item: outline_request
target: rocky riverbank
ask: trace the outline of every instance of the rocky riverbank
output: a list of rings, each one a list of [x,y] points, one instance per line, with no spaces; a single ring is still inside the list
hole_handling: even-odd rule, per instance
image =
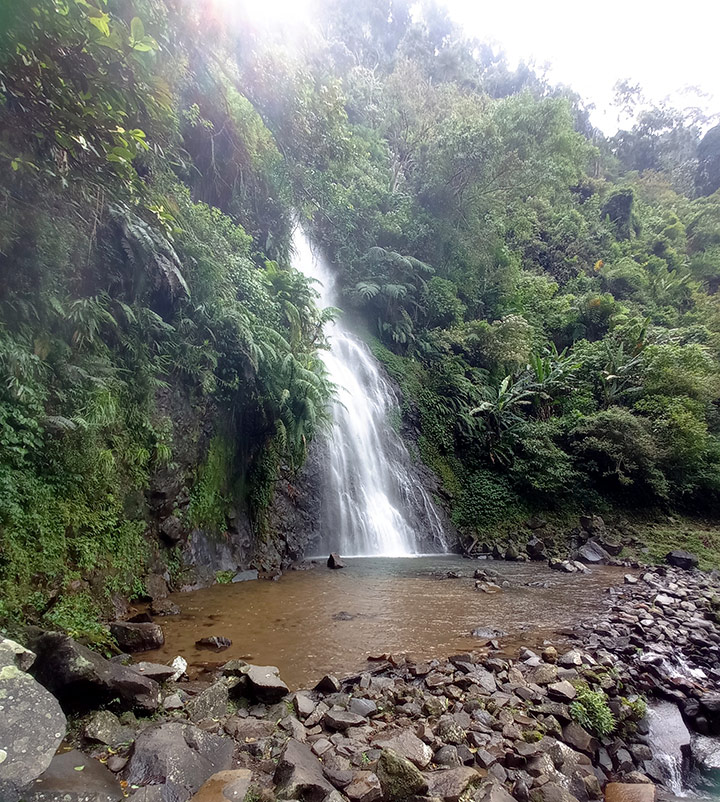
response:
[[[670,567],[628,576],[626,585],[610,590],[605,614],[565,635],[576,640],[573,649],[547,643],[537,654],[526,649],[509,659],[493,637],[478,652],[425,662],[410,662],[403,656],[386,656],[369,671],[341,680],[326,676],[315,688],[291,693],[275,669],[232,660],[205,682],[186,679],[181,661],[168,666],[105,659],[61,634],[28,630],[26,649],[6,640],[0,644],[0,798],[5,802],[115,802],[127,798],[140,802],[212,802],[299,799],[309,802],[390,802],[432,800],[487,802],[587,802],[597,799],[651,800],[665,778],[649,743],[643,695],[675,701],[694,733],[692,758],[703,768],[708,783],[718,779],[716,734],[720,733],[720,629],[718,625],[719,577]]]

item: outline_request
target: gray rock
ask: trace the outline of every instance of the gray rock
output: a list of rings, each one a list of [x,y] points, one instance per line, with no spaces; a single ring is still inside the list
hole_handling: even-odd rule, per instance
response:
[[[299,718],[304,719],[308,718],[315,711],[316,703],[311,698],[302,692],[297,692],[294,697],[294,706]]]
[[[76,750],[72,750],[54,756],[46,772],[23,792],[22,798],[23,802],[119,802],[124,799],[122,788],[113,774],[99,762]]]
[[[352,802],[374,802],[382,798],[382,790],[379,779],[375,773],[367,771],[360,771],[355,773],[354,777],[350,783],[344,787],[343,792]]]
[[[36,659],[36,655],[31,651],[20,644],[10,639],[0,636],[0,668],[9,665],[13,665],[22,671],[27,672]]]
[[[128,764],[122,775],[129,785],[166,785],[164,801],[175,800],[179,802],[187,802],[212,775],[231,767],[234,744],[230,739],[208,733],[190,724],[177,721],[152,725],[141,732],[134,744]]]
[[[168,599],[153,600],[150,609],[151,616],[166,616],[177,615],[181,613],[180,607],[175,603]]]
[[[384,798],[390,802],[394,802],[418,795],[426,795],[428,788],[427,779],[414,764],[391,749],[384,749],[379,758],[376,772],[382,788]]]
[[[259,576],[259,572],[253,569],[249,570],[241,571],[235,574],[232,579],[232,582],[235,583],[257,580]]]
[[[207,719],[217,719],[227,714],[229,699],[229,692],[227,680],[220,679],[186,703],[186,710],[191,721],[198,722]]]
[[[0,658],[5,664],[0,666],[0,799],[5,794],[8,798],[22,786],[40,776],[49,766],[55,752],[66,733],[66,719],[56,699],[30,675],[21,670],[17,664],[31,666],[33,661],[29,656],[33,654],[11,641],[3,640]]]
[[[563,729],[563,741],[574,749],[585,753],[592,757],[597,750],[598,746],[597,742],[585,729],[575,722],[569,722]]]
[[[691,570],[698,566],[698,557],[693,553],[683,550],[675,550],[668,553],[666,557],[666,563],[685,570]]]
[[[120,745],[132,742],[135,735],[134,731],[129,727],[122,725],[117,717],[111,711],[101,710],[91,714],[84,727],[83,734],[86,739],[115,748]]]
[[[289,689],[279,676],[279,668],[272,666],[261,666],[249,665],[245,667],[244,672],[248,679],[251,691],[258,700],[264,702],[277,702],[289,693]]]
[[[178,693],[173,693],[167,695],[163,700],[162,705],[165,710],[177,710],[183,708],[184,706],[182,699]]]
[[[579,548],[573,558],[583,563],[592,564],[600,564],[607,563],[611,558],[610,554],[598,543],[592,540],[590,540]]]
[[[195,647],[218,651],[222,651],[228,648],[232,645],[232,640],[223,636],[214,635],[214,636],[205,637],[200,639],[195,642]]]
[[[40,683],[56,696],[65,709],[86,710],[114,700],[124,709],[135,709],[152,712],[157,709],[159,702],[159,685],[153,680],[142,676],[133,669],[107,660],[63,634],[48,632],[32,627],[27,629],[27,643],[38,656],[30,671]]]
[[[462,762],[458,754],[458,748],[453,745],[445,745],[438,749],[433,758],[433,762],[438,765],[453,767],[461,766]]]
[[[351,727],[359,726],[368,722],[363,716],[347,711],[342,711],[330,710],[325,713],[324,720],[325,725],[331,729],[341,731],[345,730]]]
[[[567,680],[561,680],[561,681],[549,684],[547,687],[549,697],[553,700],[563,703],[571,702],[575,697],[577,693],[576,689]]]
[[[465,766],[455,768],[440,770],[424,774],[428,784],[428,796],[435,797],[446,800],[446,802],[457,802],[462,794],[466,791],[469,786],[480,782],[481,776],[475,769]]]
[[[425,744],[410,728],[390,733],[386,731],[379,734],[373,738],[372,743],[383,749],[390,749],[410,761],[421,769],[425,768],[430,762],[433,756],[432,748]]]
[[[359,698],[352,698],[349,705],[349,711],[364,717],[370,716],[377,712],[377,704],[373,701],[369,699]]]
[[[154,601],[158,601],[166,598],[168,594],[168,587],[163,577],[158,574],[150,573],[144,581],[145,588],[148,596]]]
[[[158,624],[148,623],[112,622],[109,626],[112,635],[122,650],[129,652],[137,652],[151,650],[161,647],[164,643],[164,635],[162,629]]]
[[[274,776],[274,780],[280,798],[291,800],[322,800],[329,794],[333,793],[335,789],[325,777],[323,773],[322,765],[308,746],[293,739],[289,739],[278,761]]]
[[[176,674],[176,669],[171,666],[143,661],[128,666],[140,674],[161,683],[170,679]]]
[[[315,685],[315,690],[324,693],[336,693],[340,691],[341,687],[339,680],[335,677],[331,675],[326,675]]]

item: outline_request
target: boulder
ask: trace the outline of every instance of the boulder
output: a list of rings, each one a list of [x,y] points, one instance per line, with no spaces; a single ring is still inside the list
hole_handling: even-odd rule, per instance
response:
[[[243,802],[252,782],[252,772],[248,769],[242,768],[233,770],[220,771],[211,776],[192,797],[190,802]]]
[[[120,802],[125,798],[122,788],[113,774],[98,761],[88,757],[76,749],[54,756],[47,770],[24,791],[22,797],[23,802]]]
[[[151,712],[156,710],[159,704],[159,687],[157,682],[141,675],[130,667],[109,661],[61,633],[48,632],[32,627],[27,629],[27,643],[38,656],[30,672],[57,698],[65,710],[85,710],[112,703],[123,709],[135,709]]]
[[[316,685],[314,689],[322,693],[336,693],[340,691],[341,685],[338,679],[331,675],[325,675]]]
[[[279,676],[279,668],[272,666],[261,666],[249,665],[245,667],[244,672],[247,677],[251,691],[258,700],[264,702],[277,702],[289,693],[289,689]]]
[[[377,704],[373,701],[369,699],[359,698],[351,698],[348,708],[350,712],[366,717],[370,716],[377,712]]]
[[[384,798],[389,802],[397,802],[412,796],[421,796],[426,794],[428,789],[427,779],[414,764],[391,749],[384,749],[379,758],[376,772],[382,788]]]
[[[86,722],[83,731],[83,735],[87,740],[103,744],[112,748],[116,748],[122,744],[129,743],[134,739],[135,733],[131,728],[121,724],[117,716],[107,710],[102,710],[93,712]]]
[[[382,790],[379,779],[375,773],[367,771],[357,771],[351,782],[343,788],[343,792],[351,802],[374,802],[382,798]]]
[[[12,799],[20,787],[40,776],[48,767],[66,732],[67,724],[65,716],[58,702],[46,689],[20,666],[31,667],[35,658],[33,653],[11,640],[1,639],[0,644],[0,799]]]
[[[608,552],[598,543],[592,540],[590,540],[580,547],[572,558],[586,564],[603,564],[608,562],[611,558]]]
[[[191,724],[175,721],[152,725],[141,732],[134,744],[128,763],[120,775],[130,785],[165,785],[163,799],[187,802],[213,774],[230,768],[234,749],[234,741],[204,731]]]
[[[558,682],[552,683],[547,686],[548,696],[553,700],[563,703],[570,703],[575,697],[577,692],[574,686],[570,682],[563,680]]]
[[[526,551],[532,560],[545,560],[548,558],[545,543],[537,537],[533,537],[528,542],[526,546]]]
[[[258,570],[254,569],[248,569],[250,570],[240,571],[234,575],[232,579],[232,583],[237,583],[256,580],[259,578],[259,574]]]
[[[178,517],[171,515],[163,520],[159,528],[159,532],[162,538],[171,545],[178,543],[183,538],[183,525]]]
[[[329,794],[333,793],[335,789],[324,776],[322,765],[307,745],[291,738],[287,743],[278,761],[274,775],[274,779],[279,797],[292,800],[303,800],[307,802],[320,802]]]
[[[410,729],[404,729],[393,733],[382,732],[373,738],[372,744],[384,749],[391,749],[401,756],[409,760],[418,767],[422,769],[429,764],[433,756],[433,750],[426,744]]]
[[[577,751],[583,752],[591,757],[594,755],[598,747],[597,741],[581,726],[574,722],[569,722],[563,729],[562,734],[564,742]]]
[[[186,707],[189,719],[194,722],[198,722],[208,719],[217,719],[227,714],[229,699],[228,681],[222,679],[207,688],[187,702]]]
[[[327,567],[334,569],[340,569],[345,567],[345,565],[341,558],[339,554],[335,553],[331,553],[328,558],[327,563]]]
[[[323,720],[325,725],[332,730],[341,731],[345,730],[351,727],[359,726],[368,722],[362,715],[348,711],[340,710],[330,710],[326,712]]]
[[[129,652],[147,651],[161,647],[164,643],[164,636],[162,628],[158,624],[150,623],[113,622],[109,625],[111,634],[115,639],[122,650]]]
[[[164,599],[168,596],[168,588],[164,578],[158,574],[152,573],[145,578],[144,583],[147,595],[154,601],[158,601]]]
[[[686,570],[691,570],[698,566],[698,557],[693,553],[683,550],[676,550],[669,552],[666,556],[666,562],[670,565]]]
[[[440,798],[450,802],[458,802],[459,798],[471,784],[479,783],[481,776],[475,769],[465,766],[429,772],[425,774],[428,785],[428,796]]]
[[[175,676],[177,669],[172,666],[144,661],[142,661],[128,666],[140,674],[161,683],[171,679]]]
[[[690,751],[693,762],[707,778],[720,788],[720,739],[701,735],[693,734],[691,738]]]

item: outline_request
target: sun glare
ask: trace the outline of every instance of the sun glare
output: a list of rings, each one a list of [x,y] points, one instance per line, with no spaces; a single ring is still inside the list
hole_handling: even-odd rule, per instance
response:
[[[305,26],[309,21],[310,15],[309,0],[210,0],[210,4],[216,14],[231,23],[249,23],[258,28],[278,28],[292,31]]]

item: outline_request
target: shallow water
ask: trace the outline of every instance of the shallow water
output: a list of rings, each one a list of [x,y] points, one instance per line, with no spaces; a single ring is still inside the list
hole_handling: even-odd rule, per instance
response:
[[[476,627],[494,627],[509,633],[500,643],[510,653],[520,645],[536,646],[601,610],[605,588],[622,581],[624,568],[592,567],[589,574],[562,574],[542,564],[466,560],[456,556],[432,556],[427,557],[347,559],[345,569],[329,570],[322,561],[313,570],[288,572],[277,581],[253,581],[213,587],[170,597],[183,610],[181,615],[156,619],[166,632],[164,648],[142,654],[142,659],[166,662],[181,654],[194,671],[223,663],[232,658],[243,658],[258,664],[279,666],[282,678],[293,688],[308,686],[327,672],[340,675],[365,668],[367,656],[406,653],[417,658],[441,657],[478,648],[485,643],[469,635]],[[486,594],[475,590],[472,575],[476,568],[492,568],[511,584],[500,593]],[[196,639],[213,635],[229,637],[234,644],[220,654],[195,648]],[[462,578],[438,579],[448,571],[461,572]],[[529,582],[548,582],[550,587],[527,587]]]

